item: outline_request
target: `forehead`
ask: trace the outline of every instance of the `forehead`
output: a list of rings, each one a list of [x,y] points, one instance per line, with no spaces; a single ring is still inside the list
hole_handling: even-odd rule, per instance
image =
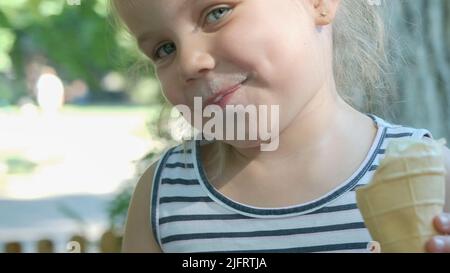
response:
[[[197,2],[204,1],[208,0],[112,0],[114,7],[118,9],[122,13],[128,14],[129,13],[135,13],[141,11],[145,12],[144,10],[150,8],[154,10],[165,8],[171,9],[176,8],[180,9],[188,6]]]
[[[155,20],[160,19],[163,17],[170,17],[181,12],[186,9],[195,5],[200,2],[208,2],[208,0],[113,0],[113,5],[115,9],[121,17],[121,18],[125,20],[127,24],[136,21],[142,21],[145,19],[151,19]]]

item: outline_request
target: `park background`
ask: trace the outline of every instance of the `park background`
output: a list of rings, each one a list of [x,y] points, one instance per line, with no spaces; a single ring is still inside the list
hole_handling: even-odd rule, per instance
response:
[[[145,57],[138,51],[134,41],[111,16],[106,0],[16,0],[0,2],[0,252],[73,252],[70,241],[80,242],[84,252],[118,252],[130,196],[139,175],[159,153],[176,142],[170,135],[167,128],[159,129],[158,124],[164,108],[164,101],[152,69]],[[429,129],[436,138],[450,138],[450,18],[450,0],[390,0],[387,18],[389,34],[388,46],[393,67],[392,74],[394,95],[382,111],[376,106],[361,106],[361,110],[370,111],[396,123]],[[379,1],[366,1],[372,5]]]

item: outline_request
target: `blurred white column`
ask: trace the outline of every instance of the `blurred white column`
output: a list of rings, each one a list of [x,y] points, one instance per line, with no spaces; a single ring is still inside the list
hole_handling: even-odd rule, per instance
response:
[[[37,89],[37,99],[38,103],[42,110],[46,114],[52,114],[56,113],[60,110],[64,103],[64,86],[60,78],[54,74],[48,73],[43,73],[39,78],[36,85]]]

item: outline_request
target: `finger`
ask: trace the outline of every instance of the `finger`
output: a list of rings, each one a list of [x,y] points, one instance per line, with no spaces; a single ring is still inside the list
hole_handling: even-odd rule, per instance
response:
[[[435,217],[433,221],[436,229],[439,233],[446,234],[450,234],[450,214],[448,213],[443,213],[438,216]]]
[[[450,236],[434,236],[433,238],[428,241],[426,245],[426,249],[428,252],[437,253],[450,253]]]

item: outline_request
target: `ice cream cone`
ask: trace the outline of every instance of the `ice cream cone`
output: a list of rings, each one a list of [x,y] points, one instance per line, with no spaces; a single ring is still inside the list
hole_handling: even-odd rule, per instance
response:
[[[432,223],[434,217],[442,212],[445,200],[445,168],[443,156],[443,148],[445,140],[437,142],[433,140],[393,140],[387,148],[386,155],[380,164],[371,182],[367,185],[360,188],[356,191],[357,204],[364,218],[365,224],[374,240],[380,243],[382,252],[425,252],[425,242],[437,233]]]

